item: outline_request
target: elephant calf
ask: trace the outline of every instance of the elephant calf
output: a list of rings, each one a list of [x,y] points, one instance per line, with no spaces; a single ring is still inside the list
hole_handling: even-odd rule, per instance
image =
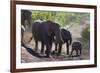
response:
[[[74,49],[76,52],[76,56],[80,56],[81,55],[82,47],[81,42],[73,42],[72,47],[71,56],[72,56]],[[80,52],[79,53],[79,51],[80,51]],[[74,54],[74,56],[75,56],[75,55]]]

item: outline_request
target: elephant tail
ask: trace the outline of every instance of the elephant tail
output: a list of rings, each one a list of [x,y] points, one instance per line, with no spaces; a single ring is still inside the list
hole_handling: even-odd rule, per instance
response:
[[[70,46],[72,42],[72,36],[69,41]]]
[[[70,46],[72,42],[72,37],[70,40]]]

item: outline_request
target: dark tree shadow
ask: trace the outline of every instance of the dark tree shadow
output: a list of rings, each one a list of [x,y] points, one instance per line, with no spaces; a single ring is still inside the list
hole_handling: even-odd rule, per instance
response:
[[[40,58],[44,57],[42,56],[38,53],[35,52],[32,48],[28,48],[23,42],[21,42],[21,46],[22,46],[33,56]]]
[[[40,58],[44,57],[40,55],[40,54],[35,52],[35,51],[30,48],[26,48],[27,51],[32,55],[39,58]]]

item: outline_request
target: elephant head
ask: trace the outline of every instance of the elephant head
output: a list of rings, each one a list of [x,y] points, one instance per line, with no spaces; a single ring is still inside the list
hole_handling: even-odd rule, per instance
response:
[[[58,43],[63,43],[63,38],[62,40],[61,32],[60,28],[56,28],[58,29],[55,29],[55,42]],[[56,27],[60,27],[57,25],[60,25],[56,23]]]
[[[25,26],[27,25],[29,28],[31,26],[32,18],[31,14],[32,16],[32,12],[28,10],[21,10],[21,24]]]
[[[51,23],[53,26],[50,27],[51,27],[54,34],[54,37],[53,37],[56,43],[63,43],[62,36],[61,36],[61,30],[60,30],[60,27],[59,24],[51,21]],[[49,21],[50,22],[50,21]],[[55,37],[55,38],[54,37]]]

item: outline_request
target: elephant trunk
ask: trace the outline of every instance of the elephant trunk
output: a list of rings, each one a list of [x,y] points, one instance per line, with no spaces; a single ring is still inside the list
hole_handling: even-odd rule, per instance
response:
[[[63,43],[64,42],[61,35],[61,31],[59,30],[58,30],[55,35],[56,37],[56,38],[55,42],[58,43]]]

